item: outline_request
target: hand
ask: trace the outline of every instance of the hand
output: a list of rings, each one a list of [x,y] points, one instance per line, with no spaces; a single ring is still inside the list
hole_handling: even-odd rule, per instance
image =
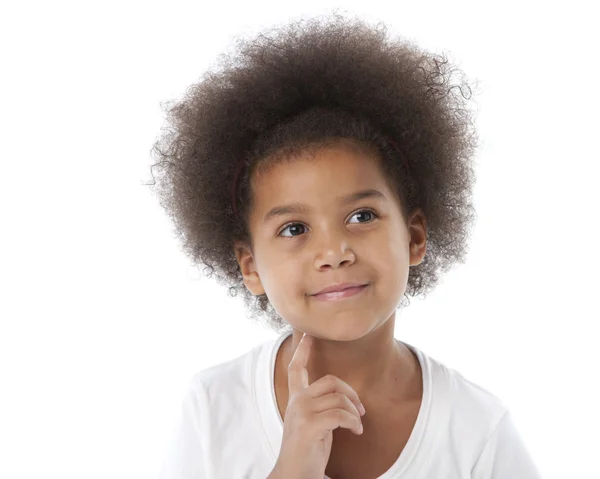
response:
[[[327,375],[308,385],[308,373],[306,368],[314,338],[306,333],[301,340],[288,367],[288,378],[289,398],[284,420],[284,426],[281,450],[271,477],[283,477],[291,479],[322,479],[330,456],[333,436],[332,431],[339,427],[347,428],[359,436],[363,432],[361,417],[365,412],[357,394],[346,382],[333,375]]]

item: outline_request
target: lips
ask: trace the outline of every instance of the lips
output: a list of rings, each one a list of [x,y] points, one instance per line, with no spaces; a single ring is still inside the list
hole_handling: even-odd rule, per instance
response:
[[[321,294],[328,293],[340,292],[350,288],[355,288],[364,286],[368,284],[363,282],[353,282],[349,283],[343,283],[333,284],[317,292],[312,295],[313,296]]]
[[[329,303],[330,302],[336,303],[340,301],[350,300],[352,298],[357,298],[361,297],[363,293],[368,287],[370,283],[368,283],[361,286],[356,286],[347,288],[337,292],[329,292],[317,294],[312,296],[315,300]]]

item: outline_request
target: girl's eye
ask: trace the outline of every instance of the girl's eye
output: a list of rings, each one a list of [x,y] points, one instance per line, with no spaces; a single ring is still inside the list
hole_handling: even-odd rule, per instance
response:
[[[288,237],[292,237],[297,236],[299,235],[294,235],[288,236],[280,234],[282,233],[289,228],[291,232],[294,229],[301,228],[305,228],[305,226],[300,223],[291,223],[287,225],[281,230],[280,231],[277,236]],[[366,209],[358,211],[352,215],[353,217],[357,215],[366,213],[373,216],[374,218],[378,218],[378,216],[374,211]],[[368,221],[364,221],[363,223],[370,222]]]

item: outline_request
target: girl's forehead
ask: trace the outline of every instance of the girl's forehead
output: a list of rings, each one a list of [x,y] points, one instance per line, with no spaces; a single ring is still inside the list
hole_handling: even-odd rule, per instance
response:
[[[384,176],[381,159],[374,154],[354,148],[345,147],[343,145],[329,147],[289,157],[268,160],[263,166],[259,164],[252,177],[256,187],[267,186],[272,187],[292,181],[298,182],[303,181],[310,183],[314,181],[325,181],[333,176],[338,179],[371,181]]]
[[[273,166],[268,170],[256,176],[253,186],[253,192],[255,207],[259,210],[270,208],[275,204],[293,203],[312,204],[323,206],[330,203],[333,207],[347,202],[342,201],[361,191],[374,190],[381,192],[386,197],[391,196],[385,176],[378,161],[374,158],[357,154],[350,154],[342,152],[324,151],[312,158],[286,161]]]

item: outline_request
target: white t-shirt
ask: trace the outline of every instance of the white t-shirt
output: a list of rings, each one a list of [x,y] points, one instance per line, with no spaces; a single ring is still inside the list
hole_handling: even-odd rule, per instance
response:
[[[283,422],[277,406],[274,387],[274,368],[276,354],[281,344],[290,333],[284,333],[275,339],[264,342],[238,358],[210,367],[195,374],[183,399],[181,413],[176,424],[174,435],[165,452],[159,479],[266,479],[278,459],[283,433]],[[405,447],[394,464],[379,479],[542,479],[514,424],[509,410],[496,396],[409,344],[403,343],[415,353],[420,361],[423,377],[423,398],[414,428]]]

